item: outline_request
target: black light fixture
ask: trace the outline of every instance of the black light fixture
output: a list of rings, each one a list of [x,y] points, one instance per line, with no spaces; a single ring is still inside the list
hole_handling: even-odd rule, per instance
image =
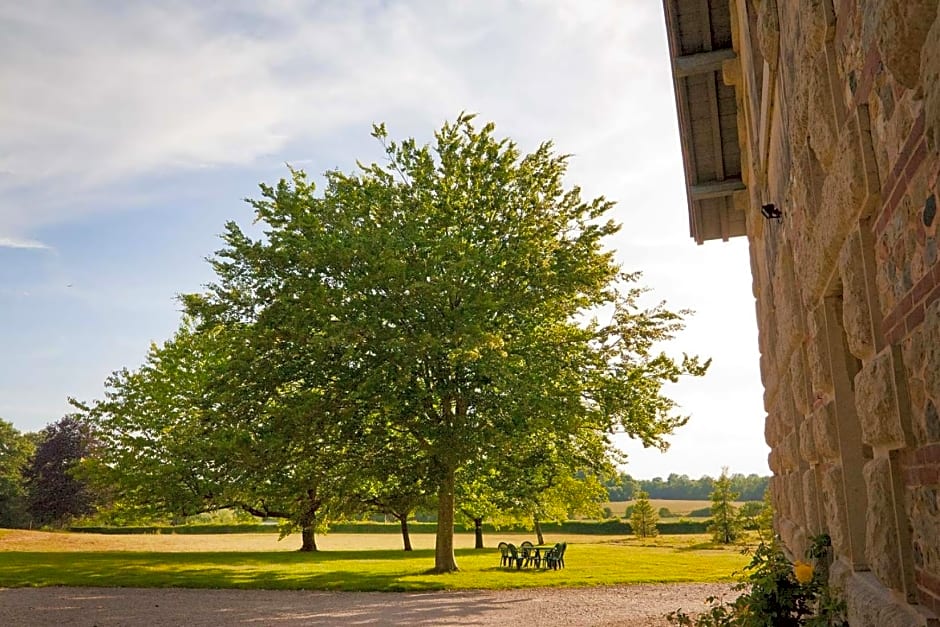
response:
[[[782,210],[772,203],[771,203],[761,205],[761,214],[768,220],[772,219],[776,219],[778,222],[782,221]]]

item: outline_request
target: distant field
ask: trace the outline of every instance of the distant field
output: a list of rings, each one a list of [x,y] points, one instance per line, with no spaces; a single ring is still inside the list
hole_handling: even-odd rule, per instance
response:
[[[655,511],[663,507],[667,508],[672,512],[680,516],[688,515],[689,512],[699,509],[706,508],[710,508],[712,504],[710,500],[680,500],[650,499],[650,502]],[[633,501],[610,501],[601,503],[601,507],[609,507],[616,517],[623,517],[627,507],[633,504]],[[737,508],[744,503],[739,501],[734,503]]]

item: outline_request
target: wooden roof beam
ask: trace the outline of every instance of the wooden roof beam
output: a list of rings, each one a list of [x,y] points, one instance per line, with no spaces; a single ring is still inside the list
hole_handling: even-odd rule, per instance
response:
[[[720,181],[715,181],[690,185],[689,192],[692,200],[696,201],[733,195],[734,192],[746,189],[742,180],[737,178],[733,178]]]
[[[699,74],[721,71],[722,63],[726,60],[735,58],[736,54],[731,47],[722,49],[676,57],[674,63],[674,72],[676,77],[687,77]]]

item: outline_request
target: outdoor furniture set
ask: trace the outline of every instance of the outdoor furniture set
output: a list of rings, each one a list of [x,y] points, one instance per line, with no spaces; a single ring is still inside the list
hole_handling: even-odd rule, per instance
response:
[[[524,541],[517,547],[512,543],[500,542],[498,546],[500,553],[500,566],[519,569],[526,567],[543,568],[556,570],[565,566],[564,557],[567,543],[563,542],[552,545],[535,545],[528,541]]]

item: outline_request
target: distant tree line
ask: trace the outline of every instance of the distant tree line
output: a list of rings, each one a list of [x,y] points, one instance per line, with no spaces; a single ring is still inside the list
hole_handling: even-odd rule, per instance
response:
[[[660,476],[650,479],[634,479],[630,474],[620,473],[619,475],[606,481],[605,485],[610,501],[627,501],[632,500],[637,489],[642,490],[652,499],[697,500],[706,500],[710,498],[715,489],[716,479],[706,475],[698,479],[692,479],[688,475],[671,473],[664,481]],[[771,477],[754,474],[745,475],[738,473],[729,475],[731,491],[738,494],[738,499],[744,501],[758,501],[763,499]]]

